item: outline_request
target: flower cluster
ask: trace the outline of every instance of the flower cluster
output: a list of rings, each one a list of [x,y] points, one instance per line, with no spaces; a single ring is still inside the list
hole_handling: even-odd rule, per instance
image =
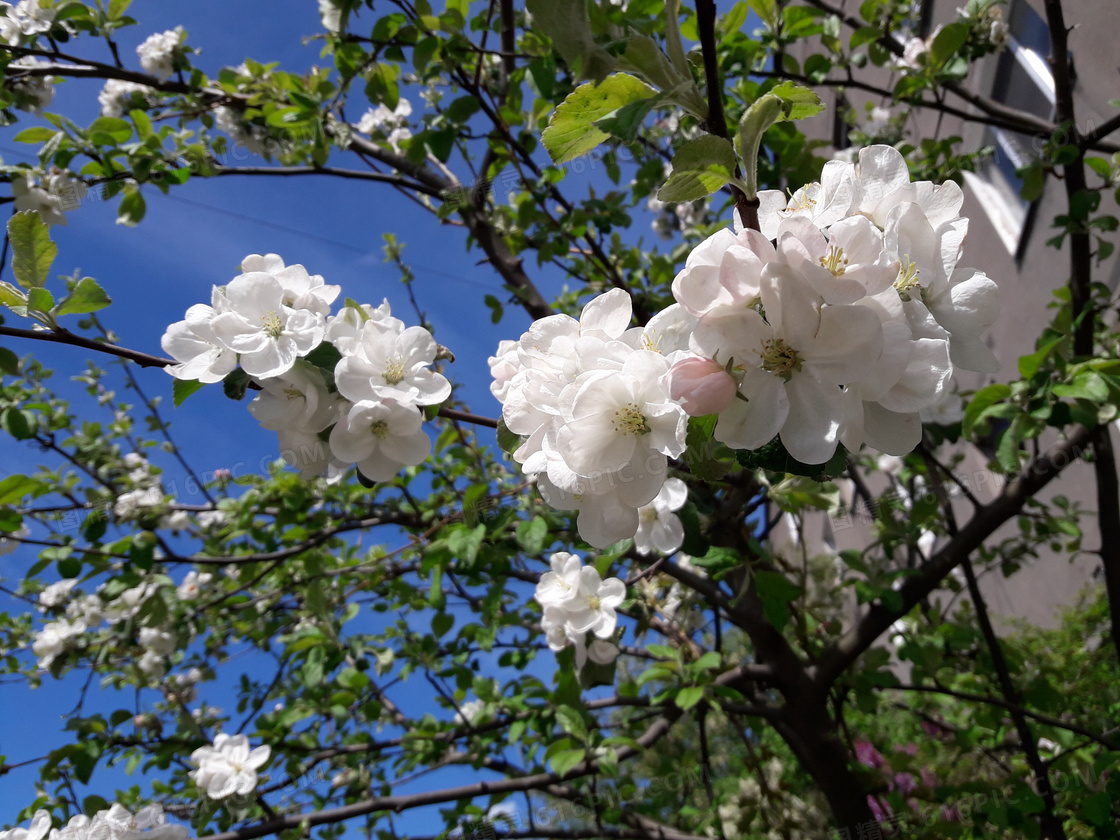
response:
[[[19,74],[18,68],[30,68],[51,63],[32,56],[24,56],[11,62],[8,67],[4,84],[12,93],[16,107],[29,111],[40,117],[54,98],[54,87],[51,77]]]
[[[66,226],[67,220],[64,212],[77,209],[88,190],[85,183],[68,171],[53,166],[46,173],[32,169],[22,173],[14,173],[12,177],[12,189],[16,212],[29,210],[38,212],[46,224]]]
[[[136,48],[140,63],[145,72],[155,76],[162,81],[166,81],[174,71],[174,60],[186,33],[178,26],[176,29],[154,34],[150,36]]]
[[[240,365],[260,390],[248,408],[264,427],[277,432],[283,457],[306,476],[342,472],[351,463],[373,481],[387,481],[404,467],[420,464],[430,453],[432,443],[422,429],[421,407],[437,404],[451,396],[450,382],[430,369],[439,347],[423,327],[408,327],[392,316],[387,301],[379,307],[348,305],[335,316],[329,312],[341,289],[298,265],[286,266],[278,255],[249,255],[242,263],[243,273],[225,287],[212,289],[211,303],[192,306],[183,321],[171,325],[163,337],[162,348],[180,363],[166,368],[174,377],[206,383],[218,382]],[[339,354],[331,383],[320,367],[305,358],[326,340]]]
[[[577,527],[582,538],[599,549],[634,535],[640,522],[639,509],[655,500],[666,480],[668,458],[680,456],[685,448],[687,414],[670,394],[668,374],[673,361],[684,353],[696,318],[679,306],[671,306],[650,321],[646,328],[631,328],[631,300],[623,290],[613,290],[587,303],[579,320],[560,314],[536,321],[518,342],[504,343],[490,362],[494,381],[491,391],[502,400],[505,426],[525,439],[513,455],[528,475],[535,475],[543,498],[555,508],[578,511]]]
[[[62,829],[53,828],[50,813],[44,810],[36,810],[29,828],[18,827],[7,831],[0,831],[0,840],[186,840],[190,833],[185,826],[167,824],[161,806],[157,804],[144,807],[134,814],[115,802],[110,808],[99,811],[91,818],[81,814],[73,816]]]
[[[616,609],[625,599],[626,587],[618,578],[602,579],[594,566],[584,566],[579,557],[565,552],[557,552],[550,557],[551,571],[541,576],[533,598],[543,607],[542,629],[545,633],[550,650],[560,651],[570,643],[575,646],[576,668],[581,669],[588,658],[599,664],[609,664],[618,656],[618,648],[608,640],[614,635],[617,623]],[[587,633],[593,634],[593,640],[587,644]]]
[[[15,6],[5,3],[0,3],[0,39],[12,46],[18,46],[22,38],[29,36],[35,36],[49,31],[53,24],[56,11],[52,5],[41,6],[39,0],[20,0]]]
[[[629,296],[617,289],[588,302],[579,321],[561,314],[538,320],[518,342],[504,342],[490,362],[495,396],[503,402],[503,422],[523,440],[513,455],[553,507],[578,510],[579,535],[596,548],[636,535],[641,521],[637,510],[653,501],[665,484],[667,458],[680,456],[685,447],[686,416],[719,415],[714,438],[737,450],[759,449],[778,437],[791,456],[807,464],[826,464],[841,443],[853,452],[866,443],[886,453],[906,454],[920,441],[922,412],[940,403],[955,367],[992,373],[997,363],[981,337],[999,311],[995,284],[981,272],[957,266],[969,221],[959,215],[964,196],[956,183],[911,182],[904,156],[890,146],[865,147],[855,163],[827,163],[821,179],[788,197],[776,191],[760,192],[760,230],[720,230],[695,248],[671,286],[676,303],[650,320],[647,328],[631,328]],[[666,535],[663,551],[680,546]]]
[[[270,747],[265,745],[250,749],[247,736],[241,734],[231,735],[221,733],[216,736],[212,745],[196,749],[191,755],[191,761],[198,769],[191,771],[190,775],[199,789],[211,799],[221,799],[236,794],[244,796],[253,792],[258,784],[257,772],[270,758]]]
[[[114,79],[108,79],[98,95],[98,101],[101,107],[101,116],[118,118],[134,109],[147,107],[147,97],[152,92],[152,88],[142,84]]]
[[[395,108],[391,110],[383,104],[367,110],[357,125],[357,131],[372,136],[382,136],[394,151],[399,151],[401,143],[410,139],[412,135],[408,127],[408,119],[413,110],[410,101],[401,96]]]

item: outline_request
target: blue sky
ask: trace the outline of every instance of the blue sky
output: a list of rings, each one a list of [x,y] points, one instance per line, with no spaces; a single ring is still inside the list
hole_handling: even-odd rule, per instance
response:
[[[51,230],[59,249],[54,272],[67,275],[77,268],[98,280],[115,301],[101,316],[124,346],[160,355],[159,337],[191,304],[209,301],[210,286],[231,281],[246,254],[274,252],[343,288],[343,296],[376,304],[386,297],[406,323],[416,322],[396,267],[383,262],[383,233],[394,233],[405,245],[404,258],[414,271],[416,295],[434,325],[437,340],[452,349],[458,359],[445,373],[463,388],[457,393],[478,413],[495,417],[501,409],[489,393],[487,359],[502,338],[516,338],[529,324],[528,315],[510,306],[501,324],[494,326],[482,298],[488,292],[504,300],[499,277],[486,265],[477,265],[481,252],[467,252],[462,228],[438,225],[432,216],[380,184],[325,178],[253,178],[194,179],[165,197],[146,187],[147,216],[136,229],[116,225],[116,201],[88,200],[69,216],[69,226]],[[240,0],[236,2],[135,0],[129,12],[141,25],[120,32],[119,42],[126,64],[136,67],[134,47],[150,34],[182,24],[189,33],[188,44],[202,49],[194,63],[210,73],[248,58],[297,71],[331,62],[320,57],[321,41],[302,46],[301,39],[322,29],[314,0]],[[202,474],[220,468],[256,471],[279,455],[274,434],[261,430],[243,405],[231,405],[217,385],[201,390],[178,409],[171,408],[171,378],[161,371],[135,371],[148,395],[163,397],[163,413],[188,460]],[[57,685],[48,678],[39,691],[0,685],[0,752],[10,762],[33,757],[64,741],[51,737],[63,713],[71,708],[82,680],[74,676]],[[77,348],[5,340],[4,344],[20,355],[31,352],[56,371],[54,385],[78,404],[85,396],[82,387],[65,380],[84,369],[89,354]],[[71,80],[58,86],[52,110],[86,124],[98,115],[96,80]],[[28,768],[0,778],[0,826],[31,800],[36,773]],[[2,475],[30,468],[45,456],[10,440],[2,441]],[[0,156],[9,164],[31,159],[35,149],[11,141],[25,123],[0,131]],[[12,586],[35,560],[34,552],[23,550],[0,559],[0,575]],[[563,285],[558,271],[537,269],[530,253],[525,267],[549,294]],[[429,789],[441,783],[462,784],[475,776],[456,771],[423,779],[405,790]],[[587,183],[606,182],[601,170],[569,178],[571,194],[579,196]],[[80,55],[109,61],[108,49],[88,42],[74,50]],[[627,237],[656,239],[640,213]],[[165,457],[165,484],[182,481],[183,475]],[[430,703],[428,686],[419,680],[413,691],[418,702]],[[228,705],[221,688],[211,688],[210,704]],[[108,785],[134,783],[118,771],[107,778]],[[349,111],[355,119],[365,106],[355,99]],[[119,700],[105,695],[104,708],[117,708]],[[136,402],[121,384],[117,398]],[[101,786],[95,791],[111,800],[112,790]],[[419,819],[412,829],[432,828]],[[202,500],[180,495],[188,503]]]

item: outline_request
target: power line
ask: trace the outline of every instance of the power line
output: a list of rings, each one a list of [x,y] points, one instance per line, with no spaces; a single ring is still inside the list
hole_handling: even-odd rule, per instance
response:
[[[178,203],[285,233],[298,236],[352,252],[364,256],[376,254],[365,248],[263,219],[172,194],[168,194],[165,198]],[[487,284],[433,267],[405,260],[407,264],[425,273],[442,277],[449,280],[493,292],[493,287]],[[36,160],[36,156],[0,145],[0,151],[30,160]]]

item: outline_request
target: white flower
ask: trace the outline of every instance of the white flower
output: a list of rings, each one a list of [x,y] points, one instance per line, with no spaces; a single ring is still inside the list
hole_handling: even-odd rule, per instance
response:
[[[0,556],[13,553],[19,546],[22,539],[29,537],[31,533],[29,527],[24,523],[15,531],[7,535],[0,531]]]
[[[336,34],[340,31],[342,12],[340,8],[336,5],[335,0],[319,0],[319,10],[323,26],[330,32]]]
[[[154,75],[162,81],[166,81],[174,72],[173,63],[176,51],[179,47],[182,40],[183,32],[181,28],[150,35],[136,50],[141,65],[145,72]]]
[[[309,275],[305,267],[299,264],[286,266],[281,257],[275,254],[260,255],[252,254],[242,259],[241,266],[243,273],[258,272],[273,275],[284,289],[283,303],[294,309],[306,309],[325,316],[329,314],[331,305],[341,292],[341,287],[337,285],[326,285],[322,275]]]
[[[454,722],[459,725],[466,724],[476,724],[485,717],[486,705],[481,699],[476,699],[460,704],[459,708],[454,717]]]
[[[218,128],[227,133],[236,144],[243,146],[252,154],[263,154],[265,150],[264,142],[266,131],[259,126],[247,122],[242,116],[240,111],[225,105],[214,107],[214,115]]]
[[[412,113],[412,107],[409,101],[401,96],[395,109],[391,110],[382,104],[368,110],[363,116],[357,125],[357,130],[363,134],[372,135],[378,133],[384,135],[388,143],[395,151],[399,151],[400,143],[411,138],[411,133],[408,127],[408,118]]]
[[[673,477],[667,480],[655,499],[649,504],[638,509],[639,525],[634,538],[636,550],[645,556],[655,551],[668,556],[679,549],[684,539],[684,532],[682,524],[675,512],[681,509],[687,501],[687,486],[681,479]]]
[[[422,429],[422,416],[415,406],[403,405],[391,400],[378,401],[357,401],[339,421],[330,434],[330,450],[340,460],[347,463],[355,463],[364,476],[374,481],[389,481],[404,467],[419,465],[431,452],[431,441]]]
[[[859,380],[873,370],[882,353],[883,333],[878,317],[866,308],[855,306],[823,306],[823,302],[806,280],[780,263],[770,263],[763,278],[761,298],[767,321],[753,309],[704,317],[693,337],[694,351],[715,358],[733,360],[744,400],[736,399],[719,417],[714,437],[734,448],[755,449],[767,444],[777,433],[792,456],[805,463],[822,464],[834,455],[845,411],[840,386]]]
[[[121,520],[127,520],[138,516],[144,509],[154,507],[164,503],[165,495],[159,485],[147,488],[129,491],[120,495],[114,503],[114,515]]]
[[[197,600],[201,594],[201,590],[210,583],[213,577],[211,573],[201,572],[192,569],[184,578],[176,590],[177,597],[182,601],[190,601]]]
[[[32,56],[24,56],[11,62],[8,66],[5,83],[15,96],[17,107],[27,110],[38,116],[42,116],[43,110],[53,101],[54,87],[51,78],[43,76],[23,75],[18,72],[19,67],[34,67],[51,63]]]
[[[71,622],[65,618],[58,621],[47,623],[37,635],[32,644],[32,652],[40,659],[38,664],[41,669],[48,669],[56,658],[66,650],[70,641],[80,636],[87,629],[85,623],[80,621]]]
[[[445,377],[428,369],[435,359],[438,347],[431,334],[421,326],[410,327],[399,333],[383,329],[379,321],[366,321],[359,335],[335,367],[335,380],[340,393],[351,401],[393,400],[403,405],[430,405],[444,401],[451,395],[451,385]]]
[[[672,292],[677,302],[693,315],[701,316],[721,306],[749,306],[758,299],[762,270],[764,265],[774,258],[774,250],[767,238],[758,232],[749,229],[736,234],[726,228],[718,231],[695,248],[688,256],[685,266],[677,275],[672,284]]]
[[[892,114],[889,108],[885,108],[880,106],[874,106],[870,112],[868,121],[864,124],[863,129],[864,133],[871,137],[876,137],[886,133],[891,129],[891,122]]]
[[[197,519],[199,527],[203,529],[218,528],[226,525],[227,517],[224,511],[218,510],[203,511],[198,514]]]
[[[38,605],[42,608],[53,608],[61,606],[69,601],[71,591],[77,583],[77,578],[63,579],[47,586],[38,596]]]
[[[24,35],[35,35],[49,31],[54,21],[55,11],[51,3],[41,6],[39,0],[20,0],[15,6],[4,3],[6,16],[0,19],[0,37],[10,45],[17,46]]]
[[[650,351],[633,351],[618,371],[591,371],[578,377],[570,406],[563,406],[565,423],[556,436],[556,449],[571,472],[579,476],[590,477],[606,472],[624,474],[625,480],[617,486],[621,500],[636,507],[649,503],[663,487],[667,457],[677,457],[684,451],[687,414],[669,397],[668,376],[669,365],[664,357]],[[549,461],[549,478],[560,485],[556,461]]]
[[[52,829],[52,821],[49,812],[39,809],[34,814],[29,828],[16,827],[7,831],[0,831],[0,840],[43,840]]]
[[[537,585],[534,597],[543,607],[553,606],[562,607],[574,600],[579,591],[579,574],[583,564],[579,557],[566,552],[556,552],[550,558],[551,571],[542,575]]]
[[[190,516],[186,511],[179,510],[171,512],[162,518],[159,527],[175,532],[183,531],[188,529],[190,525]]]
[[[261,379],[280,375],[291,369],[297,358],[305,356],[323,341],[325,325],[324,316],[309,309],[293,308],[284,302],[289,293],[274,275],[258,271],[245,273],[232,280],[224,290],[228,309],[215,315],[210,324],[214,337],[221,346],[238,354],[241,367],[250,375]]]
[[[596,636],[604,639],[613,635],[617,622],[616,609],[625,598],[626,591],[623,582],[617,578],[601,579],[597,570],[591,566],[585,566],[580,571],[578,592],[572,602],[565,606],[567,626],[574,633],[592,632]]]
[[[488,358],[488,363],[493,381],[490,386],[491,393],[500,401],[504,402],[505,398],[508,393],[511,381],[520,369],[518,357],[519,342],[512,340],[500,340],[496,355]]]
[[[137,83],[112,79],[108,79],[98,96],[98,100],[101,106],[101,116],[119,118],[125,113],[135,108],[137,95],[145,98],[144,106],[146,107],[146,96],[152,92],[152,88]]]
[[[192,753],[191,760],[199,769],[192,771],[190,775],[199,789],[212,799],[221,799],[236,793],[243,796],[253,792],[258,784],[257,772],[269,759],[270,749],[266,744],[250,750],[247,736],[221,733],[216,736],[212,746],[201,747]]]
[[[47,174],[41,175],[33,171],[13,175],[12,186],[15,209],[19,211],[29,210],[38,212],[46,224],[66,226],[67,222],[64,212],[77,209],[88,191],[85,183],[67,171],[53,167]]]
[[[198,304],[192,306],[186,311],[185,320],[170,324],[161,340],[161,347],[179,363],[165,368],[168,373],[178,379],[193,380],[206,384],[222,381],[237,365],[237,354],[220,344],[212,328],[212,323],[218,313],[228,307],[225,296],[215,287],[212,292],[212,305]]]
[[[292,369],[279,376],[261,380],[262,389],[248,406],[250,412],[264,428],[279,432],[291,430],[316,434],[335,421],[338,411],[338,399],[329,392],[321,371],[313,365],[298,362]]]

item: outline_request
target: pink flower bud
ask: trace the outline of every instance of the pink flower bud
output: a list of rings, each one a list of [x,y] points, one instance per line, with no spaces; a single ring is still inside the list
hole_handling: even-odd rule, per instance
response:
[[[675,363],[670,371],[670,392],[673,399],[683,399],[683,409],[691,416],[700,416],[719,413],[729,406],[735,398],[738,386],[734,378],[718,363],[712,359],[700,357],[688,357]]]

